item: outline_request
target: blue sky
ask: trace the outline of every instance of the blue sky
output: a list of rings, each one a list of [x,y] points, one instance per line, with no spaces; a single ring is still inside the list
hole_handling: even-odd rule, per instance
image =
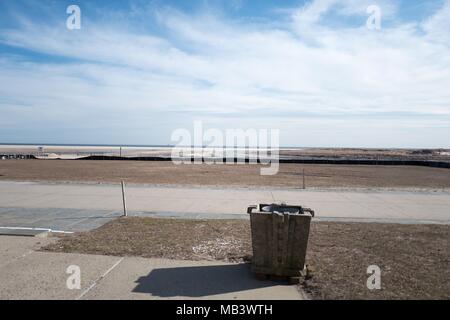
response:
[[[38,0],[32,1],[0,0],[0,142],[96,144],[170,144],[171,133],[178,128],[192,129],[194,120],[202,120],[205,128],[229,129],[266,128],[280,129],[280,145],[285,146],[375,147],[450,147],[450,1],[363,0],[259,1],[238,0],[224,1],[161,1],[139,0],[87,1]],[[66,8],[73,3],[81,8],[81,30],[66,29]],[[367,29],[367,7],[374,4],[381,9],[381,30]]]

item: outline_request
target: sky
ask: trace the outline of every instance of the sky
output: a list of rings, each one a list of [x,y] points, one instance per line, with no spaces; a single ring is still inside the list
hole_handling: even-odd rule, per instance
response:
[[[124,144],[159,145],[172,144],[171,135],[177,128],[193,129],[194,121],[202,121],[204,129],[280,129],[280,146],[313,147],[450,148],[450,0],[312,0],[308,1],[214,0],[169,1],[147,0],[70,1],[60,0],[0,0],[0,143]],[[78,5],[81,11],[81,29],[69,30],[65,24],[70,15],[65,11],[69,5]],[[366,23],[374,11],[366,12],[370,5],[376,5],[380,13],[380,28],[369,28]]]

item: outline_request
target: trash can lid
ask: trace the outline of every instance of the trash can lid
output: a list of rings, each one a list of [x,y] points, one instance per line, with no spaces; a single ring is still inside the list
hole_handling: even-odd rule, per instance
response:
[[[247,208],[247,213],[250,214],[252,213],[254,209],[258,209],[259,213],[265,213],[263,212],[278,214],[302,214],[309,213],[313,218],[314,216],[314,210],[304,207],[296,205],[287,205],[283,203],[279,204],[271,203],[273,204],[266,204],[252,205]]]
[[[261,209],[259,210],[266,212],[278,213],[283,214],[283,213],[290,214],[298,214],[302,211],[300,206],[294,206],[275,204],[270,204],[268,205],[261,205]]]

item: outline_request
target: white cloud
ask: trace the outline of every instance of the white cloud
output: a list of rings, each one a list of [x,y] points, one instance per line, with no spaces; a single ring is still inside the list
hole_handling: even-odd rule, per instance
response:
[[[427,35],[430,40],[436,41],[444,44],[450,47],[450,0],[445,0],[443,7],[435,14],[426,20],[422,25],[423,28]]]
[[[8,125],[23,123],[51,126],[55,121],[92,128],[99,117],[105,117],[102,126],[123,127],[125,119],[141,132],[157,121],[170,131],[187,119],[204,117],[213,123],[226,126],[271,124],[281,127],[288,144],[302,144],[301,139],[295,142],[297,129],[300,123],[314,131],[310,124],[323,128],[317,131],[316,141],[334,138],[336,130],[356,140],[352,127],[364,127],[357,118],[369,119],[376,114],[382,114],[385,120],[372,123],[365,139],[374,140],[379,131],[392,132],[391,126],[404,129],[393,130],[400,136],[394,141],[407,144],[412,136],[423,137],[423,131],[440,126],[450,134],[450,59],[448,43],[448,18],[449,3],[421,25],[412,23],[383,28],[380,32],[367,30],[364,23],[359,27],[334,29],[321,23],[322,17],[335,7],[341,15],[356,14],[352,1],[316,0],[299,9],[292,17],[292,23],[280,28],[231,21],[207,14],[192,17],[172,10],[158,12],[159,25],[170,35],[136,33],[120,29],[113,20],[110,25],[90,25],[75,33],[53,25],[39,26],[29,22],[13,30],[0,30],[0,41],[9,45],[76,60],[56,63],[30,62],[9,56],[0,60],[0,97],[0,110],[9,116]],[[298,36],[298,22],[308,36]],[[388,12],[393,18],[397,8],[392,4]],[[382,144],[390,144],[389,137],[384,138]]]

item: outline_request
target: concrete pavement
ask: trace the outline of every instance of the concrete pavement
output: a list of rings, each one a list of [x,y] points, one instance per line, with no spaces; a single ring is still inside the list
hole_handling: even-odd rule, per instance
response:
[[[162,259],[149,259],[130,257],[117,257],[93,255],[39,252],[40,247],[56,240],[52,238],[44,239],[6,236],[0,236],[0,299],[193,299],[304,299],[305,295],[295,286],[277,282],[256,280],[250,272],[248,265],[201,261],[182,261]],[[72,265],[80,266],[81,275],[81,289],[68,289],[66,283],[70,274],[66,273],[67,268]]]
[[[120,216],[123,212],[104,210],[74,209],[66,208],[38,208],[10,207],[0,207],[0,235],[5,233],[1,227],[32,228],[41,228],[50,229],[54,231],[87,231],[99,227],[115,218]]]
[[[314,209],[316,213],[316,220],[412,223],[450,223],[450,192],[368,191],[363,190],[353,191],[323,190],[267,189],[231,188],[169,187],[141,185],[130,185],[125,188],[129,215],[192,218],[248,218],[245,212],[248,205],[262,202],[283,201],[294,204],[300,204]],[[0,227],[31,227],[48,228],[69,231],[81,231],[95,228],[122,214],[122,199],[120,185],[63,184],[0,181]]]

